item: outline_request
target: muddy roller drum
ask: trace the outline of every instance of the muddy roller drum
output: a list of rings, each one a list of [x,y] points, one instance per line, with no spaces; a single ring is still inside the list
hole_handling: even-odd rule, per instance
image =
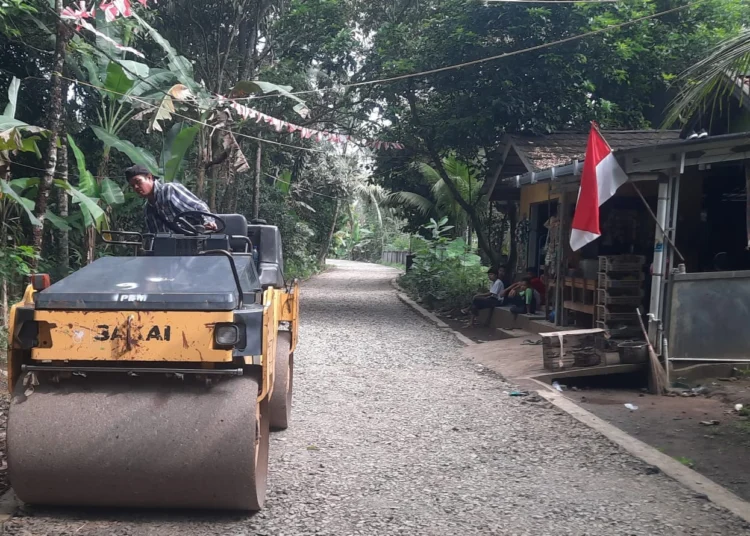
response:
[[[10,409],[7,435],[9,474],[12,486],[20,499],[31,504],[256,510],[264,505],[268,457],[268,415],[265,401],[258,407],[258,381],[250,377],[224,378],[209,386],[195,378],[136,377],[110,373],[63,379],[58,386],[42,374],[33,393],[26,397],[23,378],[17,383]]]
[[[293,389],[293,352],[291,352],[292,338],[290,332],[278,332],[275,359],[274,388],[269,403],[270,426],[272,430],[284,430],[288,428],[291,417]]]

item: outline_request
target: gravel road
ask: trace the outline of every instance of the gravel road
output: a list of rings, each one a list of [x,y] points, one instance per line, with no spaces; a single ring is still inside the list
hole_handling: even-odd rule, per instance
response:
[[[295,358],[294,422],[288,431],[272,435],[270,488],[265,511],[249,518],[236,515],[24,509],[4,526],[3,535],[227,535],[471,535],[478,534],[549,535],[750,535],[746,524],[660,474],[650,474],[645,466],[588,428],[550,406],[507,396],[508,383],[457,356],[460,347],[453,337],[432,326],[398,300],[389,282],[396,272],[386,267],[336,261],[331,270],[303,285],[301,339]]]

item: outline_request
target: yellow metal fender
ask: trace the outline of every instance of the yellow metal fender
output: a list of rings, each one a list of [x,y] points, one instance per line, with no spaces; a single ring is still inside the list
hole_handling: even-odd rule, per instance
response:
[[[34,307],[34,296],[35,292],[32,285],[28,285],[21,301],[11,306],[9,314],[8,337],[8,385],[9,391],[12,395],[15,384],[21,373],[21,366],[23,362],[23,352],[30,352],[17,347],[16,340],[20,326],[16,326],[16,319],[18,307]]]
[[[263,294],[263,305],[264,309],[263,318],[262,370],[262,380],[261,391],[258,397],[259,403],[271,395],[273,386],[277,332],[279,321],[280,300],[278,298],[278,291],[270,286]]]
[[[296,278],[292,283],[290,290],[281,291],[281,316],[280,321],[289,322],[292,337],[291,346],[291,350],[293,353],[297,345],[298,333],[300,294],[300,287],[299,282]]]
[[[261,392],[258,398],[259,402],[265,398],[271,396],[273,389],[278,329],[281,322],[289,322],[292,336],[291,352],[295,350],[298,336],[299,310],[299,297],[300,293],[299,282],[295,279],[289,289],[276,289],[270,286],[263,294],[263,301],[264,311],[263,320],[262,375],[263,380]]]

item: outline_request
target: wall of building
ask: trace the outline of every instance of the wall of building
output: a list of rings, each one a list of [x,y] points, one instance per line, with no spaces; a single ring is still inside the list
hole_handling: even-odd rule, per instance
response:
[[[537,203],[546,202],[550,199],[554,200],[560,198],[560,193],[549,192],[550,182],[545,182],[541,183],[526,185],[521,187],[520,206],[520,219],[528,218],[530,215],[530,208],[532,204]]]

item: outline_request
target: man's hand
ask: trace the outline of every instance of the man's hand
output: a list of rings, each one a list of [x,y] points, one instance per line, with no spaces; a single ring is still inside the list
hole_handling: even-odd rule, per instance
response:
[[[213,222],[205,222],[204,225],[205,229],[214,231],[217,230],[217,227],[216,223],[212,221]]]

